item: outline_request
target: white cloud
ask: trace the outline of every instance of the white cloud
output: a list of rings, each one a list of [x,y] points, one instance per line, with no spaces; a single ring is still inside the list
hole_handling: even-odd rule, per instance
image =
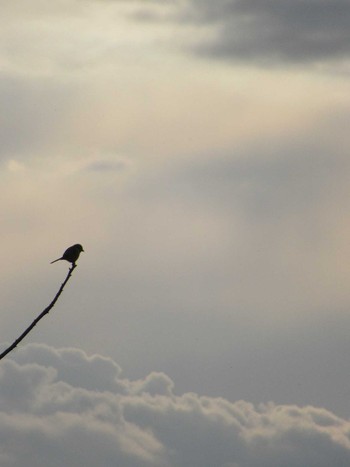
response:
[[[321,408],[267,404],[256,407],[245,401],[231,403],[221,398],[212,398],[193,393],[176,396],[173,392],[172,381],[165,375],[153,373],[138,381],[122,379],[119,367],[111,360],[97,355],[90,357],[78,349],[56,349],[34,344],[22,348],[0,363],[0,441],[1,463],[3,467],[17,466],[25,464],[29,467],[55,467],[61,465],[94,467],[98,464],[103,466],[164,467],[303,467],[346,467],[350,461],[349,422]]]

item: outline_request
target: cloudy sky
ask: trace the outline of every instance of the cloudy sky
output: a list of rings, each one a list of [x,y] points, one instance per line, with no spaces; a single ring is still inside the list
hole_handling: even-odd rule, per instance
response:
[[[0,343],[4,350],[52,299],[67,274],[69,263],[48,264],[77,241],[85,247],[76,269],[56,307],[0,365],[0,460],[3,467],[113,466],[132,467],[344,467],[350,465],[350,292],[349,148],[350,98],[350,2],[343,0],[118,0],[33,0],[29,2],[18,0],[2,4],[0,46],[0,191],[2,265],[0,288],[2,300]]]

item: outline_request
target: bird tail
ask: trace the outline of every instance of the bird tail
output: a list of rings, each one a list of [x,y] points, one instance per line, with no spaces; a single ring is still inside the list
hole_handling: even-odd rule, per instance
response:
[[[55,260],[50,263],[51,264],[52,264],[58,261],[63,259],[64,258],[59,258]]]

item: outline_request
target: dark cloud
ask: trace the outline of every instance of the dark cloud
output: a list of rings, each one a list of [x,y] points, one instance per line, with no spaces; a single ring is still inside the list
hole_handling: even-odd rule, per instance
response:
[[[350,5],[348,1],[342,0],[331,1],[327,0],[298,1],[292,0],[219,0],[215,2],[208,0],[189,0],[184,4],[179,2],[180,13],[179,18],[183,21],[187,21],[213,28],[214,32],[206,42],[201,42],[195,48],[196,52],[216,58],[250,60],[263,63],[292,62],[303,63],[324,61],[348,57],[350,50],[350,34],[348,26],[350,21]]]
[[[142,381],[121,380],[118,366],[113,362],[100,356],[90,357],[75,349],[56,350],[45,346],[30,345],[17,352],[14,360],[10,358],[3,362],[0,371],[0,457],[2,466],[25,465],[35,467],[50,466],[57,467],[61,465],[94,467],[99,464],[108,467],[119,465],[126,467],[260,467],[311,467],[348,466],[350,461],[349,422],[322,408],[268,404],[258,406],[242,401],[231,403],[222,398],[211,398],[192,393],[176,396],[172,391],[172,381],[165,375],[151,373]],[[79,375],[89,367],[91,378],[95,379],[101,372],[101,366],[109,367],[118,384],[128,388],[122,395],[119,391],[112,391],[109,382],[97,390],[87,389],[84,377],[79,382]],[[73,365],[76,372],[75,382],[66,377]]]

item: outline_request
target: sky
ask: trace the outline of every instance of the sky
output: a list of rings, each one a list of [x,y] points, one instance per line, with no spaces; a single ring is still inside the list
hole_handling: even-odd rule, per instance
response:
[[[350,465],[350,340],[349,156],[350,90],[350,2],[343,0],[167,0],[31,0],[18,0],[2,5],[0,36],[0,197],[2,261],[0,288],[2,303],[0,334],[1,350],[5,349],[52,300],[70,268],[64,261],[49,265],[70,245],[81,242],[85,251],[56,306],[0,365],[0,460],[3,467],[107,466],[136,467],[344,467]]]

